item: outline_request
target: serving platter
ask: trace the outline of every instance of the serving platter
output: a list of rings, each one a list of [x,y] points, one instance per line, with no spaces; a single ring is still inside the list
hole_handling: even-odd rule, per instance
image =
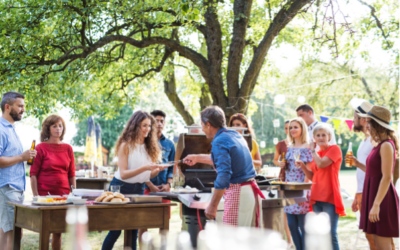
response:
[[[94,202],[94,204],[105,205],[119,205],[131,203],[131,201],[123,201],[121,202]]]
[[[36,202],[32,202],[33,205],[48,206],[52,206],[63,205],[67,205],[72,204],[72,202],[58,203],[52,203]]]

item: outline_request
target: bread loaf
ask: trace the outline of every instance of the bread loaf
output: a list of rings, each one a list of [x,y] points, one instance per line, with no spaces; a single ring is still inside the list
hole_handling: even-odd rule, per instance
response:
[[[111,201],[114,197],[113,195],[110,195],[108,196],[101,201],[103,202],[107,202]]]
[[[115,192],[114,194],[113,194],[115,198],[119,198],[122,199],[126,197],[120,193]]]
[[[120,198],[113,198],[113,200],[112,198],[110,202],[122,202],[122,199]]]

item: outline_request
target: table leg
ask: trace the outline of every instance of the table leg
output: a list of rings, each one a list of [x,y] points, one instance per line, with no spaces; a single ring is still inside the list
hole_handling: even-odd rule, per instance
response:
[[[164,207],[164,215],[163,228],[160,228],[160,232],[164,230],[168,231],[169,229],[170,212],[170,207]]]
[[[124,248],[126,247],[131,248],[133,244],[131,243],[133,243],[132,234],[132,230],[124,230]]]
[[[42,250],[48,250],[49,248],[50,235],[49,231],[41,231],[39,234],[39,249]]]
[[[21,248],[21,237],[22,229],[18,227],[17,228],[14,224],[13,237],[13,250],[20,250]]]

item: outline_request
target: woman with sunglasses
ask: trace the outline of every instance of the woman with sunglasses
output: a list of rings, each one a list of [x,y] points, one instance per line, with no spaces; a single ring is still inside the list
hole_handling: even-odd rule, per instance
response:
[[[253,164],[255,168],[256,172],[258,172],[261,168],[262,162],[258,144],[257,143],[255,139],[255,135],[253,130],[251,126],[248,121],[247,117],[240,113],[238,113],[231,116],[228,126],[231,127],[247,128],[248,129],[244,131],[242,130],[238,130],[239,133],[246,134],[251,134],[253,139],[252,142],[252,148],[251,155],[253,160]]]

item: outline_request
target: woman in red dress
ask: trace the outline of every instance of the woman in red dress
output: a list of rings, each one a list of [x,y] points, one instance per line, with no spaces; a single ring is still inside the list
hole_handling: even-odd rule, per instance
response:
[[[71,185],[75,187],[76,186],[75,173],[75,168],[73,150],[71,146],[62,142],[65,131],[65,121],[59,116],[55,115],[51,115],[42,123],[41,138],[40,137],[41,143],[36,147],[37,155],[30,170],[31,183],[32,191],[34,196],[45,196],[49,194],[54,195],[62,195],[69,194]],[[61,233],[53,233],[52,242],[52,250],[61,249]]]
[[[393,237],[399,238],[399,200],[398,195],[392,181],[392,175],[395,164],[395,159],[398,154],[399,146],[397,136],[394,129],[390,126],[391,114],[389,110],[383,107],[377,106],[373,106],[367,114],[367,128],[370,132],[372,140],[377,143],[367,158],[366,166],[358,163],[356,165],[366,172],[361,210],[360,227],[365,232],[373,235],[375,245],[378,250],[392,250],[391,242]]]

